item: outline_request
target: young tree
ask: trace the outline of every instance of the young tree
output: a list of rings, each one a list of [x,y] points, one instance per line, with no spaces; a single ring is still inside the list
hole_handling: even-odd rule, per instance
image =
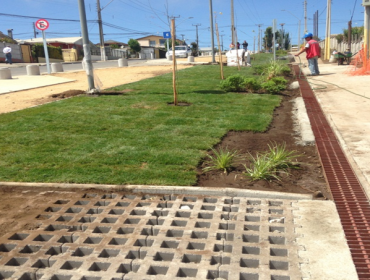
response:
[[[128,42],[128,44],[130,48],[130,50],[134,53],[139,53],[141,51],[141,47],[138,41],[134,39],[130,39]]]
[[[265,33],[265,35],[263,39],[264,43],[264,46],[266,46],[267,50],[271,49],[271,48],[273,44],[273,36],[272,27],[267,27],[264,33]]]

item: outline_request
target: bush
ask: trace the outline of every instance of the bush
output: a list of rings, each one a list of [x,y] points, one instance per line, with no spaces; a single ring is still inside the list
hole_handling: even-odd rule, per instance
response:
[[[50,58],[59,59],[63,59],[61,47],[47,46],[49,57]],[[34,57],[45,57],[44,48],[43,44],[34,44],[32,47],[32,54],[34,54]]]
[[[227,92],[240,92],[245,90],[244,81],[244,77],[240,75],[231,75],[233,76],[229,76],[226,80],[222,81],[221,80],[220,87],[221,89]]]
[[[262,83],[261,87],[268,93],[271,94],[275,94],[279,93],[284,90],[285,90],[287,86],[286,85],[287,81],[284,78],[280,77],[275,77],[270,80],[266,82]]]
[[[259,75],[265,74],[264,73],[265,71],[268,66],[267,64],[262,64],[264,65],[257,65],[252,67],[253,69],[254,74]]]
[[[261,88],[261,83],[255,78],[245,78],[243,83],[245,88],[248,92],[258,92]]]

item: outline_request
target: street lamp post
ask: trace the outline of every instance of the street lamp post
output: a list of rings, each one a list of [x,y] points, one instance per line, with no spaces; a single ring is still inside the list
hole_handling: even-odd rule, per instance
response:
[[[286,10],[281,10],[284,11],[285,11],[289,13],[293,16],[298,19],[298,49],[300,45],[300,34],[301,20],[292,13],[290,11]]]

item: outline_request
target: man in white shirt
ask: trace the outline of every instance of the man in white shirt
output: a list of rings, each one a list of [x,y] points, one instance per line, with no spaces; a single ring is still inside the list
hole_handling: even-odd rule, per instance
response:
[[[9,63],[12,64],[12,58],[11,51],[12,51],[9,45],[7,46],[3,49],[3,53],[5,54],[5,59],[7,65]]]

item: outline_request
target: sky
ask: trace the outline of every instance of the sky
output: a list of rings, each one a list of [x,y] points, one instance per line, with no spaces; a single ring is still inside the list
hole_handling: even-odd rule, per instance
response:
[[[176,33],[178,39],[184,39],[189,44],[196,41],[196,25],[198,25],[199,47],[211,47],[210,18],[210,0],[101,0],[104,40],[112,40],[127,43],[130,38],[137,39],[151,34],[163,36],[163,32],[171,31],[167,18],[174,17],[176,22]],[[51,26],[45,31],[46,38],[75,37],[81,36],[78,0],[12,0],[0,12],[0,31],[7,35],[7,29],[13,29],[14,39],[29,39],[34,38],[34,24],[38,19],[47,18]],[[304,34],[304,0],[293,1],[289,0],[234,0],[234,15],[238,41],[242,43],[245,39],[251,49],[255,41],[257,50],[257,43],[259,24],[262,32],[268,27],[272,26],[272,21],[276,19],[278,29],[282,28],[290,35],[292,44],[296,44],[298,40],[298,21],[301,20],[300,37]],[[363,0],[332,0],[331,9],[331,34],[337,34],[348,28],[348,21],[352,18],[352,27],[363,26],[364,22],[364,9],[361,4]],[[231,0],[212,0],[214,26],[216,21],[219,28],[220,40],[226,49],[231,41]],[[313,15],[317,10],[319,15],[319,38],[325,38],[327,6],[327,0],[307,0],[307,30],[312,33],[313,27]],[[99,30],[97,20],[97,0],[84,0],[90,41],[94,43],[99,43]],[[217,46],[217,37],[213,40]],[[43,37],[40,32],[37,37]]]

